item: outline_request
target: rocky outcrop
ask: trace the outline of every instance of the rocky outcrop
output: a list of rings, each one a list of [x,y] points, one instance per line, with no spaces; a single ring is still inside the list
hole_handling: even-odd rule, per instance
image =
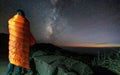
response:
[[[107,74],[112,75],[117,75],[116,73],[111,70],[108,69],[110,68],[106,68],[103,66],[93,66],[91,62],[92,62],[95,57],[96,59],[96,56],[94,56],[86,54],[85,55],[77,54],[73,52],[68,51],[55,46],[51,44],[38,44],[34,46],[33,45],[33,49],[31,46],[31,56],[32,60],[31,65],[32,67],[30,68],[34,70],[30,72],[32,73],[30,74],[29,75],[33,74],[31,75],[109,75]]]
[[[37,72],[39,73],[37,74],[44,75],[88,75],[92,74],[92,71],[90,67],[86,64],[82,62],[71,58],[66,56],[61,55],[60,52],[58,55],[57,53],[51,54],[49,52],[45,52],[45,51],[40,50],[35,52],[34,52],[32,56],[32,57],[34,60]]]

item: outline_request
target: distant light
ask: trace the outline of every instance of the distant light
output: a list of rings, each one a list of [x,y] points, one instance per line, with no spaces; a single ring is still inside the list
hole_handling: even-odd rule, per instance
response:
[[[82,44],[78,43],[80,44],[74,43],[67,43],[69,44],[62,43],[58,43],[55,45],[59,46],[68,47],[120,47],[120,44],[101,44],[97,43],[99,44],[89,43],[80,43]]]

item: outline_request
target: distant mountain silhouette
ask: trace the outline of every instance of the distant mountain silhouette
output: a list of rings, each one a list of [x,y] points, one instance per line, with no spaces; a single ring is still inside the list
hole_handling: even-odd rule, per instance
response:
[[[3,56],[7,56],[8,52],[8,47],[9,35],[4,33],[0,33],[0,55]]]
[[[50,54],[60,53],[61,54],[68,53],[70,52],[57,46],[50,43],[37,43],[31,47],[31,51],[32,53],[38,51],[39,50],[47,52]]]
[[[40,50],[38,49],[43,50],[59,50],[63,48],[61,48],[56,46],[50,43],[38,43],[34,45],[34,48]]]
[[[71,51],[68,49],[64,49],[55,45],[54,45],[50,43],[39,43],[35,44],[35,45],[31,47],[31,52],[30,50],[31,54],[31,55],[35,52],[40,51],[38,50],[46,52],[49,54],[53,55],[53,54],[57,55],[61,55],[69,57],[73,56],[71,57],[81,57],[79,56],[87,58],[88,56],[89,58],[89,60],[88,61],[92,59],[94,56],[95,55],[84,54],[80,54],[76,52],[72,51]]]
[[[48,43],[37,43],[31,47],[30,49],[30,53],[31,55],[35,52],[40,50],[43,51],[47,52],[49,54],[53,54],[57,52],[63,53],[59,51],[62,51],[63,49],[52,44]]]

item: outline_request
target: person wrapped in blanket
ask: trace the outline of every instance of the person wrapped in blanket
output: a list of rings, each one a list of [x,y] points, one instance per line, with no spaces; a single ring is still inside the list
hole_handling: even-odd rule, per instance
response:
[[[30,66],[29,57],[30,47],[36,43],[36,42],[30,31],[30,24],[28,20],[26,19],[25,14],[23,10],[19,9],[18,11],[17,9],[17,12],[13,17],[9,19],[8,23],[9,39],[9,58],[8,56],[9,60],[8,69],[7,75],[12,75],[12,74],[15,69],[15,75],[24,75],[29,68],[30,70]]]

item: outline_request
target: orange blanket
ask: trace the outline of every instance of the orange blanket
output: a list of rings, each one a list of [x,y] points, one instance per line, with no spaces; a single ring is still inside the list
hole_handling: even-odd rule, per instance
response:
[[[32,35],[30,31],[30,27],[29,22],[26,18],[22,16],[17,14],[18,15],[16,15],[9,20],[8,22],[9,26],[8,24],[9,32],[9,59],[10,63],[14,64],[14,65],[29,69],[30,68],[29,65],[29,47],[34,44],[35,44],[35,40]]]

